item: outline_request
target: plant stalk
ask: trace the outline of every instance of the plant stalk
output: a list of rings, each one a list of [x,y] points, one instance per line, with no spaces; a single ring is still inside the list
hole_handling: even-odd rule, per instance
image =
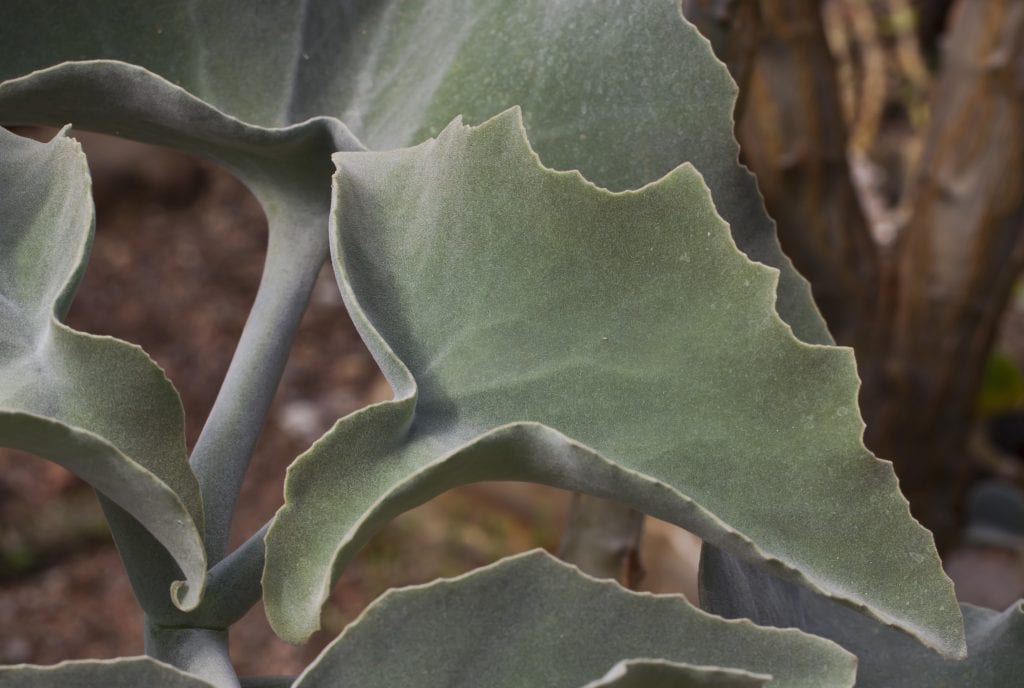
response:
[[[213,566],[226,555],[231,520],[246,471],[288,357],[292,342],[319,271],[328,254],[326,231],[315,231],[324,221],[321,213],[306,213],[301,221],[290,223],[310,229],[300,235],[293,231],[275,231],[276,219],[272,217],[266,262],[258,292],[224,381],[191,457],[191,462],[200,484],[205,512],[205,540],[209,564]]]
[[[170,628],[156,625],[146,619],[144,637],[146,655],[162,661],[201,678],[216,688],[240,688],[240,683],[229,656],[227,631],[193,628]]]

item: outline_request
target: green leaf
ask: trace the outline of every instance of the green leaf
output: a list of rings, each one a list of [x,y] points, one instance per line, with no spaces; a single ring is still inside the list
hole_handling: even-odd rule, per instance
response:
[[[1016,686],[1024,672],[1024,607],[1020,601],[1001,613],[968,605],[961,605],[965,621],[968,657],[958,661],[943,658],[906,636],[800,587],[774,577],[714,547],[705,547],[702,551],[700,580],[702,608],[729,618],[748,618],[765,626],[794,627],[837,642],[858,657],[857,688],[959,688],[967,686]]]
[[[330,155],[333,151],[359,149],[359,144],[337,120],[318,119],[294,128],[270,130],[241,123],[145,69],[117,62],[69,63],[0,85],[0,122],[45,123],[72,121],[78,126],[179,149],[214,159],[232,170],[257,195],[268,217],[269,233],[267,256],[260,287],[223,385],[192,457],[206,509],[204,538],[212,564],[224,556],[235,499],[315,278],[327,255]],[[164,622],[179,623],[168,610]],[[142,552],[140,561],[151,557]]]
[[[91,484],[117,507],[107,504],[119,544],[141,531],[135,519],[171,554],[187,580],[187,588],[178,589],[174,600],[183,608],[195,607],[202,593],[206,569],[203,547],[196,525],[203,522],[197,481],[186,463],[182,411],[178,395],[160,369],[137,347],[106,337],[96,337],[72,330],[57,320],[67,311],[86,262],[93,223],[89,175],[78,143],[61,135],[44,145],[0,129],[0,190],[0,325],[0,445],[28,451],[63,465]],[[166,603],[168,585],[176,574],[173,565],[162,573],[161,598]]]
[[[733,225],[736,242],[750,257],[781,269],[778,310],[801,338],[819,343],[831,341],[806,284],[782,253],[751,174],[738,163],[732,118],[736,87],[705,41],[681,16],[678,0],[650,0],[641,4],[604,0],[343,0],[270,3],[253,12],[239,12],[232,0],[163,4],[111,0],[99,6],[80,7],[52,1],[10,6],[0,29],[0,81],[69,60],[118,60],[142,66],[223,112],[261,127],[281,127],[324,115],[338,116],[371,148],[387,149],[415,144],[435,134],[457,114],[478,122],[517,104],[523,108],[530,137],[547,165],[561,169],[579,168],[589,180],[613,189],[638,188],[688,160],[701,170],[725,219]],[[132,99],[146,90],[123,89],[112,99],[71,98],[52,81],[58,68],[29,81],[30,91],[50,82],[49,95],[26,110],[23,93],[0,93],[0,111],[30,122],[59,120],[139,137],[139,121],[105,122],[94,110],[115,118],[124,95]],[[158,136],[170,145],[204,136],[210,118],[195,117]],[[82,89],[69,79],[63,88]]]
[[[584,688],[756,688],[770,684],[772,676],[763,674],[755,674],[741,670],[707,667],[653,660],[631,660],[618,663],[603,678],[588,684]]]
[[[264,283],[215,414],[222,432],[204,445],[203,457],[226,457],[225,468],[197,461],[207,508],[207,543],[219,559],[239,477],[267,404],[326,243],[322,231],[329,201],[324,178],[327,152],[360,146],[336,119],[320,118],[289,127],[307,116],[342,115],[369,143],[402,145],[440,128],[456,112],[480,120],[516,102],[524,105],[528,128],[543,159],[551,166],[579,169],[610,189],[642,185],[689,158],[702,171],[723,216],[732,223],[735,240],[749,256],[781,269],[777,306],[784,321],[806,342],[830,341],[803,282],[782,255],[749,173],[737,163],[730,115],[735,89],[702,38],[681,20],[675,0],[655,0],[637,5],[593,0],[501,2],[497,0],[371,1],[278,3],[255,12],[237,13],[229,0],[170,5],[113,0],[85,10],[53,1],[8,7],[0,27],[0,78],[15,77],[61,60],[123,60],[144,65],[145,69],[111,61],[84,62],[53,67],[0,85],[0,122],[78,125],[182,149],[216,159],[235,171],[258,195],[270,218],[271,238]],[[699,521],[753,559],[766,555],[711,516],[711,485],[691,486],[710,511],[692,506],[674,489],[639,487],[647,479],[627,472],[644,510],[686,511],[684,520]],[[900,614],[948,632],[948,649],[959,645],[952,611],[926,612],[914,603],[892,594]],[[349,420],[347,427],[380,421],[401,430],[412,411],[387,405]],[[949,588],[935,579],[937,565],[930,548],[916,538],[907,556],[919,557],[941,607]],[[891,473],[861,461],[865,491],[890,491]],[[858,607],[877,600],[847,588],[843,580],[810,579],[810,585],[832,584]],[[615,464],[602,477],[574,476],[576,482],[605,493]],[[822,525],[808,535],[820,553],[832,546]],[[566,438],[531,426],[528,435],[539,433],[565,453]],[[819,449],[827,467],[836,462],[828,443]],[[800,507],[810,513],[829,509],[827,502]],[[594,453],[580,449],[581,461],[593,466]],[[653,489],[672,507],[650,499]],[[411,488],[410,504],[423,496]]]
[[[536,551],[504,560],[461,577],[385,593],[351,624],[298,679],[294,688],[324,688],[346,684],[366,688],[457,688],[538,686],[576,688],[601,677],[622,658],[646,657],[704,665],[721,665],[773,675],[771,686],[852,686],[855,666],[850,656],[829,642],[794,631],[761,629],[748,622],[726,622],[694,608],[680,596],[658,596],[631,592],[612,582],[594,579],[542,552]]]
[[[101,688],[139,688],[146,686],[165,688],[213,688],[210,684],[195,676],[183,672],[171,666],[145,657],[109,660],[88,660],[64,662],[53,666],[20,665],[0,668],[0,688]]]
[[[193,457],[206,506],[206,542],[212,563],[223,557],[234,500],[315,273],[326,252],[327,154],[361,147],[341,123],[319,115],[339,115],[370,143],[383,146],[412,144],[462,112],[479,121],[516,103],[524,106],[529,129],[543,158],[552,166],[579,169],[610,188],[640,187],[688,159],[701,169],[743,252],[781,270],[777,306],[783,319],[807,342],[831,341],[805,283],[781,251],[751,175],[738,162],[731,115],[736,88],[701,36],[682,19],[676,0],[655,0],[639,5],[599,0],[527,0],[515,4],[496,0],[331,1],[281,2],[240,14],[231,0],[166,5],[113,0],[85,8],[50,1],[8,7],[0,27],[0,80],[0,122],[74,125],[180,149],[220,161],[250,186],[267,211],[271,238],[264,281],[225,385]]]
[[[822,343],[832,341],[805,283],[782,252],[751,173],[739,163],[732,116],[737,87],[704,38],[682,17],[679,0],[558,0],[448,0],[365,0],[346,3],[314,3],[310,6],[291,112],[296,119],[327,113],[338,115],[370,149],[386,150],[415,144],[437,133],[458,115],[475,124],[511,107],[521,106],[529,138],[546,166],[562,170],[577,169],[590,181],[613,190],[635,189],[661,177],[686,160],[700,170],[723,217],[732,225],[735,241],[749,257],[781,269],[777,308],[801,339]],[[341,29],[330,41],[311,41],[320,26]]]
[[[961,652],[960,614],[928,533],[911,518],[889,464],[877,461],[862,445],[854,359],[848,349],[807,345],[796,339],[772,308],[777,273],[740,254],[697,172],[687,164],[638,192],[611,193],[588,184],[578,173],[557,173],[539,166],[514,111],[473,129],[454,123],[438,139],[400,152],[338,154],[333,249],[339,281],[352,318],[395,391],[395,398],[346,417],[289,470],[285,504],[268,532],[264,590],[268,617],[281,637],[297,642],[312,633],[335,575],[365,541],[389,519],[451,487],[478,480],[527,480],[617,499],[665,520],[910,632],[947,653]]]

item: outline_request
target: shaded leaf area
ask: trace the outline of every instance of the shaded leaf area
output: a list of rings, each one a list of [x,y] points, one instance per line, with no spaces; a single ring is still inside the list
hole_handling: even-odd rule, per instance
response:
[[[94,227],[88,173],[78,143],[61,135],[44,145],[0,129],[0,187],[6,191],[0,198],[0,375],[0,444],[31,452],[60,464],[79,475],[104,495],[116,538],[121,542],[143,527],[152,532],[187,578],[187,589],[180,589],[176,603],[185,608],[195,607],[203,590],[206,564],[198,527],[202,525],[202,510],[197,483],[186,462],[182,411],[178,396],[160,369],[137,347],[110,338],[90,336],[63,326],[58,319],[66,313],[84,268]],[[154,553],[165,566],[157,572],[164,601],[176,568],[164,552]]]
[[[183,672],[169,665],[147,658],[140,657],[111,660],[89,660],[66,662],[48,667],[26,666],[0,667],[0,688],[52,688],[57,685],[63,688],[138,688],[142,686],[158,686],[162,688],[212,688],[210,684],[198,677]]]
[[[583,688],[756,688],[770,684],[772,677],[764,674],[756,674],[740,670],[707,667],[653,660],[631,660],[621,662],[614,667],[601,679],[588,684]]]
[[[580,175],[541,168],[527,141],[516,110],[473,129],[454,122],[438,139],[400,152],[338,154],[337,196],[332,241],[339,284],[354,321],[395,391],[396,399],[349,415],[289,469],[285,502],[268,535],[264,590],[268,616],[281,637],[299,641],[316,629],[319,611],[337,572],[389,518],[454,486],[483,479],[527,480],[620,500],[774,568],[783,574],[900,626],[946,652],[959,652],[959,613],[927,532],[912,521],[889,467],[864,450],[856,407],[857,378],[850,350],[801,343],[772,310],[776,273],[739,253],[696,170],[685,165],[639,192],[613,194],[588,184]]]
[[[748,618],[764,626],[796,628],[837,642],[858,657],[857,686],[867,688],[898,686],[909,688],[959,688],[965,686],[1014,686],[1024,674],[1024,608],[1019,601],[1002,613],[970,605],[962,605],[966,630],[968,657],[960,661],[945,659],[904,635],[809,591],[770,575],[714,547],[705,545],[702,551],[700,580],[702,608],[728,618]]]
[[[254,13],[239,13],[229,0],[159,6],[116,0],[97,8],[77,8],[50,1],[12,9],[0,34],[6,49],[0,79],[17,77],[64,60],[117,60],[142,66],[225,113],[260,127],[281,127],[326,115],[341,118],[371,149],[409,146],[437,133],[457,114],[479,122],[516,104],[523,108],[531,138],[546,164],[561,169],[579,168],[593,182],[615,189],[637,188],[689,160],[702,171],[724,216],[733,226],[737,242],[752,258],[780,268],[779,310],[802,339],[827,342],[830,337],[810,298],[809,288],[781,251],[751,174],[738,163],[732,120],[736,87],[705,41],[681,16],[676,0],[661,0],[643,4],[589,0],[504,2],[500,0],[275,2]],[[136,137],[137,123],[91,117],[90,101],[103,104],[103,111],[123,107],[118,98],[50,98],[39,107],[24,109],[25,92],[46,88],[52,95],[67,87],[58,68],[14,87],[22,93],[0,93],[0,113],[58,125],[54,114],[78,125]],[[199,139],[199,154],[211,155],[210,115],[194,116],[157,135],[146,126],[142,140],[188,148],[187,140]],[[319,125],[315,121],[294,132],[293,140]],[[251,136],[235,131],[238,143]]]
[[[725,621],[695,609],[681,597],[633,593],[609,581],[598,581],[540,551],[532,551],[456,578],[389,592],[375,602],[329,646],[295,683],[295,688],[324,688],[331,686],[454,688],[541,686],[575,688],[601,678],[622,658],[651,657],[677,662],[731,667],[772,675],[771,686],[852,686],[854,659],[829,642],[791,630],[763,630],[746,621]],[[692,685],[752,685],[748,683],[696,683]]]

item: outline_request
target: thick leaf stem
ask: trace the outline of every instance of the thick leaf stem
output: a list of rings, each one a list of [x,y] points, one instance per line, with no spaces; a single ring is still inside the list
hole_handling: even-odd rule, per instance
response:
[[[244,476],[287,359],[291,344],[319,270],[327,256],[327,232],[321,229],[323,211],[303,213],[298,220],[309,230],[300,235],[293,231],[275,231],[275,217],[270,218],[271,226],[267,258],[258,292],[223,384],[191,457],[192,465],[200,484],[205,511],[205,541],[209,564],[214,565],[225,556],[232,515]]]
[[[258,602],[262,594],[261,579],[265,557],[264,537],[269,527],[268,522],[244,543],[210,570],[207,582],[207,593],[201,605],[193,615],[193,623],[199,626],[211,628],[227,628],[239,620]]]
[[[207,629],[162,627],[152,623],[147,618],[145,630],[145,650],[147,655],[177,667],[184,671],[200,677],[216,688],[240,688],[240,683],[229,657],[227,632]]]

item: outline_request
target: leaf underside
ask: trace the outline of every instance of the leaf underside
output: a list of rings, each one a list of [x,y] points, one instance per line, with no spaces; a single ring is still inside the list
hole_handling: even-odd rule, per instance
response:
[[[1024,674],[1024,609],[1019,601],[1002,613],[969,605],[962,606],[965,621],[968,657],[960,661],[944,659],[904,635],[805,589],[774,577],[714,547],[705,547],[702,551],[700,576],[701,608],[728,618],[748,618],[761,625],[799,629],[834,641],[858,657],[857,688],[959,688],[967,686],[1014,686]]]
[[[349,307],[396,392],[396,400],[348,416],[289,471],[288,502],[268,540],[267,609],[284,638],[300,641],[312,631],[333,578],[359,545],[388,519],[450,486],[478,480],[530,479],[621,499],[697,532],[718,545],[884,619],[951,655],[963,650],[959,614],[928,535],[911,520],[889,467],[874,460],[860,442],[856,376],[849,351],[803,344],[830,342],[804,282],[781,253],[750,173],[738,164],[731,115],[736,89],[704,40],[682,20],[675,0],[637,4],[594,0],[487,0],[284,2],[242,14],[227,0],[198,3],[141,3],[114,0],[89,9],[50,1],[6,7],[0,44],[0,87],[0,123],[74,124],[186,150],[224,163],[254,190],[267,212],[271,236],[262,292],[283,294],[285,321],[296,320],[326,249],[329,207],[337,200],[336,265]],[[326,182],[331,152],[416,144],[460,114],[477,123],[513,105],[521,105],[529,138],[548,167],[574,169],[609,190],[637,188],[667,176],[638,194],[614,195],[586,185],[581,178],[543,170],[505,118],[484,126],[475,146],[516,172],[463,150],[471,136],[457,125],[436,142],[402,153],[339,156],[341,190],[334,200]],[[779,275],[746,261],[746,255],[779,269]]]
[[[664,659],[668,662],[726,666],[739,671],[725,672],[712,666],[680,668],[646,661],[626,672],[626,676],[684,680],[690,682],[648,683],[644,686],[757,686],[771,676],[770,686],[815,687],[852,686],[856,666],[850,656],[831,643],[793,631],[761,629],[745,621],[727,622],[695,609],[681,597],[633,593],[612,582],[592,578],[542,552],[536,551],[504,560],[461,577],[385,593],[342,633],[298,679],[294,688],[324,688],[346,684],[366,688],[455,688],[540,686],[568,688],[641,685],[629,679],[605,676],[620,660],[636,657]],[[564,618],[573,619],[573,633],[565,634]]]

